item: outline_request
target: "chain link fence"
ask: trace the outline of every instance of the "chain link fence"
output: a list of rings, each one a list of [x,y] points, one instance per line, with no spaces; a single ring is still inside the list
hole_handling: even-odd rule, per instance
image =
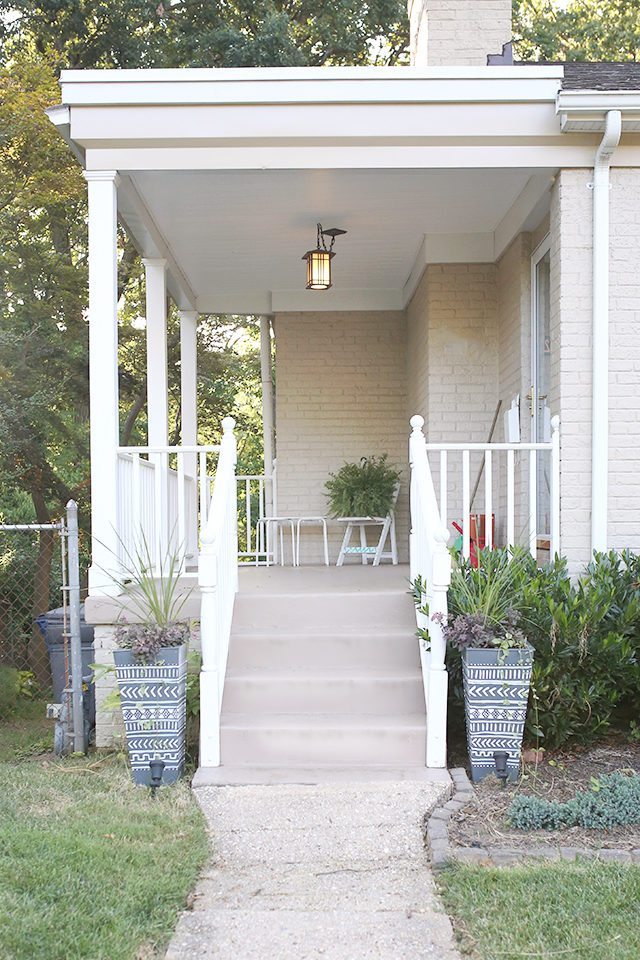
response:
[[[0,524],[0,667],[16,671],[20,688],[29,696],[45,703],[53,698],[55,687],[55,699],[62,702],[62,711],[52,715],[63,722],[59,752],[67,752],[75,740],[74,749],[84,750],[86,737],[83,722],[83,691],[80,625],[80,585],[77,517],[77,506],[72,500],[68,506],[66,518],[52,524]],[[59,675],[57,684],[52,673],[52,660],[45,636],[47,629],[46,613],[53,610],[58,611],[55,619],[60,621],[62,662],[57,661]],[[79,719],[76,727],[73,710]]]
[[[49,693],[52,681],[50,662],[43,632],[37,622],[37,618],[49,610],[63,606],[63,587],[66,583],[64,525],[60,522],[52,525],[0,524],[0,664],[30,675],[40,694],[44,697]]]

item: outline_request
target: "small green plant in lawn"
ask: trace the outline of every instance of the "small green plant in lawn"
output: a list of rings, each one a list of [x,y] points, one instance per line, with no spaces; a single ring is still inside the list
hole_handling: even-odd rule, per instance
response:
[[[19,671],[9,667],[0,665],[0,719],[6,719],[15,712],[19,698]]]
[[[640,776],[619,772],[592,779],[590,791],[577,791],[574,798],[564,802],[550,801],[536,796],[516,795],[507,814],[512,827],[524,830],[554,830],[577,826],[589,829],[610,829],[617,826],[640,824]]]
[[[329,506],[329,512],[334,517],[385,517],[392,508],[401,473],[388,462],[388,454],[380,456],[363,457],[359,463],[345,463],[336,474],[331,474],[325,485]]]
[[[39,690],[37,682],[33,673],[27,670],[20,670],[4,665],[0,665],[0,719],[7,719],[15,714],[21,701],[33,700],[38,696]]]

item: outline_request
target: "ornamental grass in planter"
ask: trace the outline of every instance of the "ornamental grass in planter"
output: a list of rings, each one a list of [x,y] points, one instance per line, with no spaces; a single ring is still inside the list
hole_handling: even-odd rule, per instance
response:
[[[175,554],[168,554],[160,564],[156,576],[149,550],[145,544],[144,553],[127,573],[127,579],[119,584],[128,598],[114,636],[118,649],[114,650],[114,660],[128,750],[134,781],[141,785],[150,785],[150,761],[160,759],[164,764],[163,783],[174,783],[183,774],[185,757],[187,653],[191,625],[181,614],[190,592],[182,594],[178,591],[181,562]],[[127,622],[127,612],[135,617],[136,622]]]
[[[534,651],[526,636],[521,615],[512,605],[518,596],[522,573],[519,553],[482,551],[482,563],[476,569],[465,561],[454,566],[449,594],[449,617],[443,624],[444,637],[450,647],[461,653],[467,742],[473,780],[477,781],[496,770],[496,754],[505,753],[508,779],[517,780],[531,680]]]

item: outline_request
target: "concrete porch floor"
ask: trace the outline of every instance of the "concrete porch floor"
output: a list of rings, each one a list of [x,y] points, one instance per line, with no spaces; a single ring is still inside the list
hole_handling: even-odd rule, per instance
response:
[[[375,567],[358,563],[351,563],[341,567],[318,565],[257,567],[251,564],[241,564],[239,568],[239,595],[261,597],[273,596],[363,594],[388,594],[409,591],[410,567],[406,564],[395,565],[386,564]],[[138,622],[140,618],[134,606],[127,602],[125,594],[117,597],[89,597],[85,602],[85,618],[87,622],[96,625],[114,624],[125,615],[128,622]],[[201,598],[196,572],[182,576],[177,594],[187,597],[180,614],[188,619],[199,620]]]

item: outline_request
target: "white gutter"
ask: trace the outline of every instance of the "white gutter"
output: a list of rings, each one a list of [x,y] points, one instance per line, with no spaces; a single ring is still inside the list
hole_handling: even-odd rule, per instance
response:
[[[592,377],[592,480],[591,543],[592,551],[606,551],[608,544],[607,534],[608,504],[609,368],[609,325],[610,169],[613,153],[620,142],[622,129],[622,114],[620,110],[609,110],[606,115],[605,131],[595,158],[592,187],[593,191],[593,275],[592,298]]]

